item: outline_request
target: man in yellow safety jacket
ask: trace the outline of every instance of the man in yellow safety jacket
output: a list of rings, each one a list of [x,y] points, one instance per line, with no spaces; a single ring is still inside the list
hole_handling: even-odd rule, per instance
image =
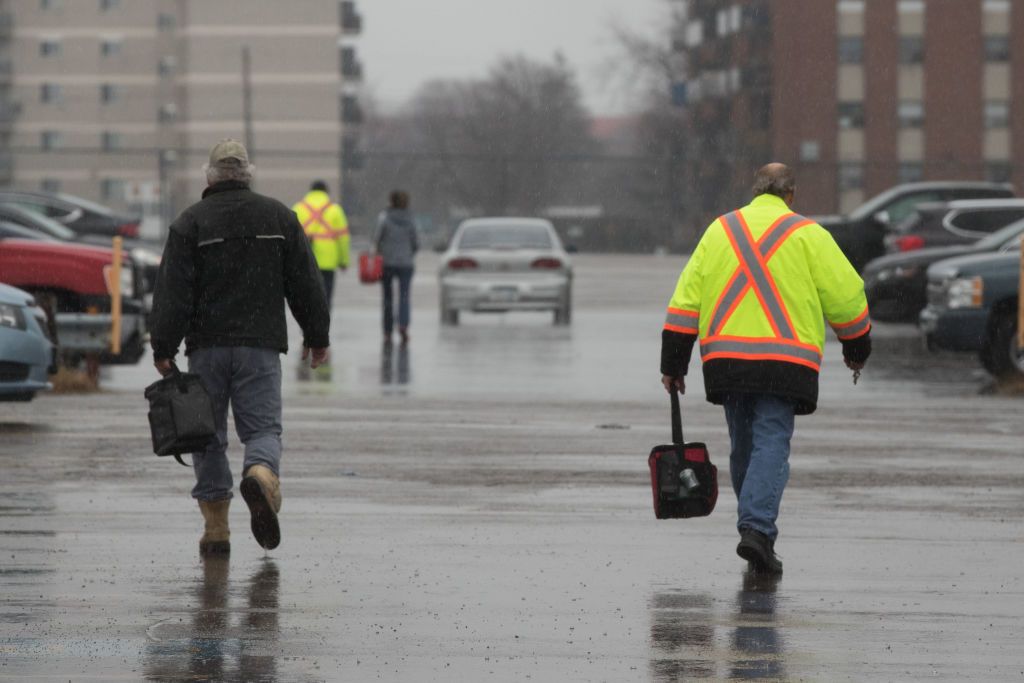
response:
[[[350,244],[350,237],[346,215],[340,205],[331,201],[326,183],[321,180],[312,182],[309,193],[292,207],[308,238],[322,276],[329,307],[332,299],[335,271],[339,269],[346,270],[349,264]]]
[[[685,392],[685,376],[693,345],[699,338],[707,400],[724,406],[731,442],[730,475],[738,503],[739,544],[736,552],[756,571],[780,575],[783,566],[774,551],[781,496],[789,475],[788,459],[795,415],[811,414],[816,408],[819,372],[825,341],[824,323],[826,319],[842,343],[844,360],[856,378],[871,352],[870,323],[863,282],[826,229],[790,210],[796,188],[794,174],[786,165],[775,163],[761,168],[755,176],[752,203],[719,218],[707,228],[680,277],[669,306],[662,336],[661,373],[666,390]]]

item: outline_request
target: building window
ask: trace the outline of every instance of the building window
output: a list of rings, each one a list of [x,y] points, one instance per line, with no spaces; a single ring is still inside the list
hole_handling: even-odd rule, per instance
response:
[[[39,44],[39,52],[41,57],[55,57],[60,55],[62,51],[62,47],[61,42],[57,39],[42,39]]]
[[[820,160],[820,144],[815,140],[803,140],[800,145],[800,160],[806,162],[816,162]]]
[[[921,64],[924,60],[924,40],[922,36],[906,36],[899,39],[899,62],[903,64]]]
[[[898,182],[903,183],[920,182],[923,178],[923,164],[914,162],[904,162],[899,165],[898,170]]]
[[[100,99],[102,103],[109,104],[117,101],[120,97],[121,92],[120,87],[114,84],[105,83],[100,85]]]
[[[863,61],[863,38],[856,36],[844,36],[839,39],[838,52],[839,62],[842,64],[861,64]]]
[[[991,182],[1007,183],[1011,181],[1013,173],[1013,167],[1011,163],[1007,162],[988,162],[985,171],[987,180]]]
[[[899,103],[898,108],[898,118],[899,126],[903,128],[921,128],[924,124],[924,106],[922,101],[904,101]]]
[[[46,130],[41,132],[41,138],[40,143],[43,150],[52,150],[62,146],[63,140],[60,131]]]
[[[986,62],[1010,62],[1010,37],[1006,35],[996,35],[994,36],[985,36],[983,44],[984,54],[984,58]]]
[[[121,41],[117,39],[105,39],[101,41],[100,48],[100,54],[104,57],[111,57],[120,54],[122,45]]]
[[[41,190],[44,192],[53,193],[57,193],[61,191],[61,181],[54,178],[43,178],[41,181]]]
[[[865,4],[864,0],[839,0],[837,7],[839,13],[858,13],[863,14],[865,9]]]
[[[166,55],[161,57],[158,64],[158,72],[160,76],[170,76],[175,72],[177,65],[176,57],[172,55]]]
[[[118,8],[120,5],[120,0],[100,0],[99,5],[101,12],[111,11],[110,10]]]
[[[925,4],[924,0],[899,0],[898,5],[898,13],[923,13],[925,10]]]
[[[839,165],[839,188],[841,191],[852,190],[858,190],[864,188],[864,165],[861,163],[843,163]]]
[[[60,103],[62,100],[62,90],[60,84],[48,83],[42,83],[40,90],[40,100],[44,103]]]
[[[1010,10],[1010,0],[983,0],[983,12],[990,13],[1009,14]]]
[[[177,108],[175,103],[168,103],[160,106],[158,113],[158,118],[161,123],[169,123],[174,121],[177,117]]]
[[[101,192],[103,200],[108,201],[122,201],[124,198],[124,188],[125,184],[123,180],[114,178],[104,178],[101,183]]]
[[[865,123],[864,106],[864,102],[840,102],[838,108],[839,126],[843,129],[859,129],[864,127]]]
[[[122,139],[120,134],[115,132],[105,131],[102,135],[102,147],[104,151],[112,151],[120,149],[122,146]]]
[[[1008,101],[987,101],[984,107],[984,126],[988,129],[1000,129],[1009,127],[1010,115],[1010,106]]]

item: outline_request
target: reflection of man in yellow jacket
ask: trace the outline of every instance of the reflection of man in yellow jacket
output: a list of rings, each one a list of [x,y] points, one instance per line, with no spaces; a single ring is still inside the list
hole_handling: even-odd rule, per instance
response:
[[[685,267],[670,302],[662,336],[662,381],[669,391],[685,391],[684,377],[694,344],[699,343],[707,400],[724,406],[731,442],[730,473],[738,504],[739,554],[757,571],[780,574],[783,566],[774,551],[781,497],[788,478],[790,443],[794,428],[794,416],[812,413],[817,405],[819,372],[825,348],[825,321],[836,331],[847,366],[858,373],[871,353],[871,324],[862,280],[826,230],[791,210],[797,184],[792,170],[776,162],[761,168],[755,176],[754,199],[749,205],[720,217],[706,230]]]
[[[329,306],[332,299],[334,276],[336,269],[346,270],[349,264],[350,248],[350,237],[346,215],[340,205],[331,201],[325,181],[317,180],[312,183],[310,190],[304,197],[292,207],[308,238],[321,273]]]

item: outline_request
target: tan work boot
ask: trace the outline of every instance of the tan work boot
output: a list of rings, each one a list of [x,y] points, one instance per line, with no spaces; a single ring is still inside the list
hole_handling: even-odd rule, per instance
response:
[[[279,479],[269,468],[263,465],[252,465],[244,472],[240,487],[241,493],[250,510],[251,516],[251,528],[253,535],[259,544],[266,549],[276,548],[280,542],[280,531],[277,515],[281,507],[281,499]]]
[[[199,552],[202,557],[214,555],[226,555],[230,553],[230,538],[228,510],[229,510],[230,498],[217,501],[199,501],[199,506],[205,522],[204,532],[199,544]]]

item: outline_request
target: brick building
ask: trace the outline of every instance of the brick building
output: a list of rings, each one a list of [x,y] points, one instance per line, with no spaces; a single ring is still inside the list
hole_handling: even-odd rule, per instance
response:
[[[165,218],[198,198],[205,181],[201,168],[210,145],[228,136],[250,142],[258,190],[287,201],[302,195],[313,178],[324,178],[336,188],[344,171],[340,152],[352,144],[346,138],[359,120],[359,105],[350,89],[362,74],[350,38],[361,30],[354,2],[251,0],[0,0],[0,133],[4,133],[4,155],[0,157],[0,180],[22,188],[66,191],[115,206],[163,198]],[[250,88],[244,88],[243,70],[247,51]]]
[[[815,214],[848,210],[895,183],[918,180],[983,179],[1014,182],[1024,190],[1024,2],[1005,0],[690,0],[677,43],[687,56],[686,103],[693,142],[688,153],[691,187],[695,188],[702,216],[714,213],[745,198],[753,171],[764,161],[777,160],[794,165],[798,174],[800,211]]]

